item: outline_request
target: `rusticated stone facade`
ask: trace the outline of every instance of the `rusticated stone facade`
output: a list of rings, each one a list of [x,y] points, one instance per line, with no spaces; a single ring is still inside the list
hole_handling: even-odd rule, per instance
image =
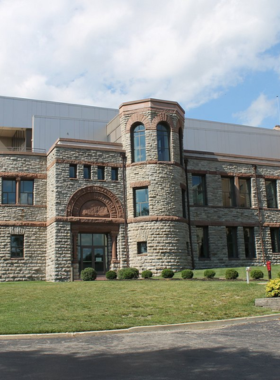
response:
[[[64,139],[58,140],[47,154],[11,152],[0,152],[0,281],[42,280],[53,281],[67,281],[78,280],[82,269],[92,265],[100,275],[110,269],[116,270],[129,266],[136,267],[141,271],[148,269],[158,275],[165,267],[178,271],[185,268],[204,268],[260,265],[268,260],[280,264],[280,211],[280,163],[276,160],[205,152],[183,151],[184,112],[178,103],[151,99],[125,103],[120,106],[119,120],[122,138],[121,143],[113,143]],[[196,190],[193,181],[193,176],[200,176],[204,182],[204,201],[198,205],[193,196]],[[224,179],[231,179],[233,204],[225,204]],[[246,180],[248,188],[246,207],[241,203],[241,179]],[[270,180],[272,184],[275,206],[271,206],[267,193],[267,185]],[[29,181],[30,190],[24,190],[23,181]],[[23,201],[28,192],[33,201]],[[245,239],[246,233],[250,235],[250,239]],[[140,150],[142,155],[140,159],[137,155]],[[141,133],[136,135],[139,125]],[[161,136],[159,125],[164,132]]]

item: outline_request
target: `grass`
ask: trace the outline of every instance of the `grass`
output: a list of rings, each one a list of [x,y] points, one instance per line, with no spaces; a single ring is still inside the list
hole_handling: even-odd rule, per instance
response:
[[[246,267],[231,267],[238,271],[239,275],[238,279],[246,280]],[[212,268],[214,269],[216,273],[215,278],[225,278],[225,273],[228,268]],[[256,269],[260,269],[262,270],[264,274],[264,278],[262,279],[267,280],[268,278],[268,272],[266,266],[253,266],[252,265],[251,270]],[[280,265],[272,265],[272,277],[273,279],[278,277],[278,272],[280,272]],[[194,278],[204,278],[204,273],[205,269],[201,270],[194,270]],[[181,272],[177,272],[174,277],[177,278],[181,278]],[[250,279],[251,281],[251,276]]]
[[[160,281],[138,280],[130,281],[105,281],[62,283],[30,282],[4,283],[0,284],[1,301],[0,306],[0,334],[37,333],[65,332],[112,329],[119,329],[142,325],[169,324],[261,315],[272,313],[267,309],[254,307],[254,299],[264,297],[266,287],[255,282],[248,285],[246,282],[184,281],[164,280]]]

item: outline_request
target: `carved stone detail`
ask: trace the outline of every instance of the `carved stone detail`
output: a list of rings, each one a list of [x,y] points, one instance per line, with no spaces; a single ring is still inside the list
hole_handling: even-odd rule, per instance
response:
[[[87,186],[75,192],[70,199],[66,211],[66,216],[88,217],[111,218],[124,218],[123,208],[118,198],[110,191],[102,187],[96,186]]]

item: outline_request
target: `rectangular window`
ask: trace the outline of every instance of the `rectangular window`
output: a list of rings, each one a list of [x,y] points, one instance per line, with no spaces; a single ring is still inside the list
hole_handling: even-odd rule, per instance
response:
[[[272,252],[275,253],[279,253],[280,251],[280,229],[278,228],[270,228],[271,238]]]
[[[134,216],[136,217],[141,216],[145,216],[149,215],[149,202],[148,193],[148,189],[147,187],[145,188],[138,188],[134,189]]]
[[[104,166],[98,166],[98,172],[97,174],[98,180],[104,180],[105,176],[104,175],[105,173]]]
[[[244,227],[243,230],[244,237],[245,253],[246,258],[256,258],[255,242],[254,229],[253,227]]]
[[[7,179],[3,179],[2,184],[2,204],[16,204],[29,205],[33,205],[34,184],[34,180],[25,180]]]
[[[228,257],[229,259],[238,258],[238,254],[237,235],[237,227],[226,227],[227,241]]]
[[[118,181],[118,168],[111,168],[111,180],[116,181]]]
[[[276,184],[276,180],[265,180],[266,191],[267,199],[267,207],[270,208],[277,208],[277,195]]]
[[[198,258],[201,259],[208,259],[210,258],[209,251],[208,230],[208,227],[196,227],[197,243],[197,250]]]
[[[69,167],[69,178],[77,178],[77,165],[75,164],[70,164]]]
[[[33,204],[33,184],[34,186],[33,180],[24,180],[20,181],[20,194],[19,198],[20,200],[20,204],[24,204],[31,205]]]
[[[206,185],[205,176],[201,175],[192,175],[192,185],[193,199],[193,203],[194,205],[203,206],[207,204],[206,193]]]
[[[245,207],[250,208],[251,206],[251,183],[250,179],[243,179],[239,178],[239,206],[241,207]]]
[[[222,188],[223,206],[226,207],[234,207],[236,204],[235,199],[234,178],[232,177],[222,177]]]
[[[84,165],[83,171],[84,173],[84,179],[91,179],[91,166],[89,165]]]
[[[2,203],[5,204],[16,204],[16,180],[8,179],[3,179],[2,184]]]
[[[185,190],[183,189],[181,189],[182,195],[182,214],[183,218],[186,218],[186,213],[185,198]]]
[[[147,253],[147,242],[145,241],[143,242],[137,242],[137,252],[138,254],[142,254]]]
[[[24,254],[24,236],[22,235],[11,235],[11,247],[10,245],[11,253],[11,257],[14,258],[23,258]]]

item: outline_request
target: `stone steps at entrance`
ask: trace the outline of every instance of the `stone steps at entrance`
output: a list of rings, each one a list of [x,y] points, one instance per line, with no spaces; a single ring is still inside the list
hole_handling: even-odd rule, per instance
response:
[[[104,275],[97,275],[96,280],[98,281],[102,281],[106,280],[106,276]]]

